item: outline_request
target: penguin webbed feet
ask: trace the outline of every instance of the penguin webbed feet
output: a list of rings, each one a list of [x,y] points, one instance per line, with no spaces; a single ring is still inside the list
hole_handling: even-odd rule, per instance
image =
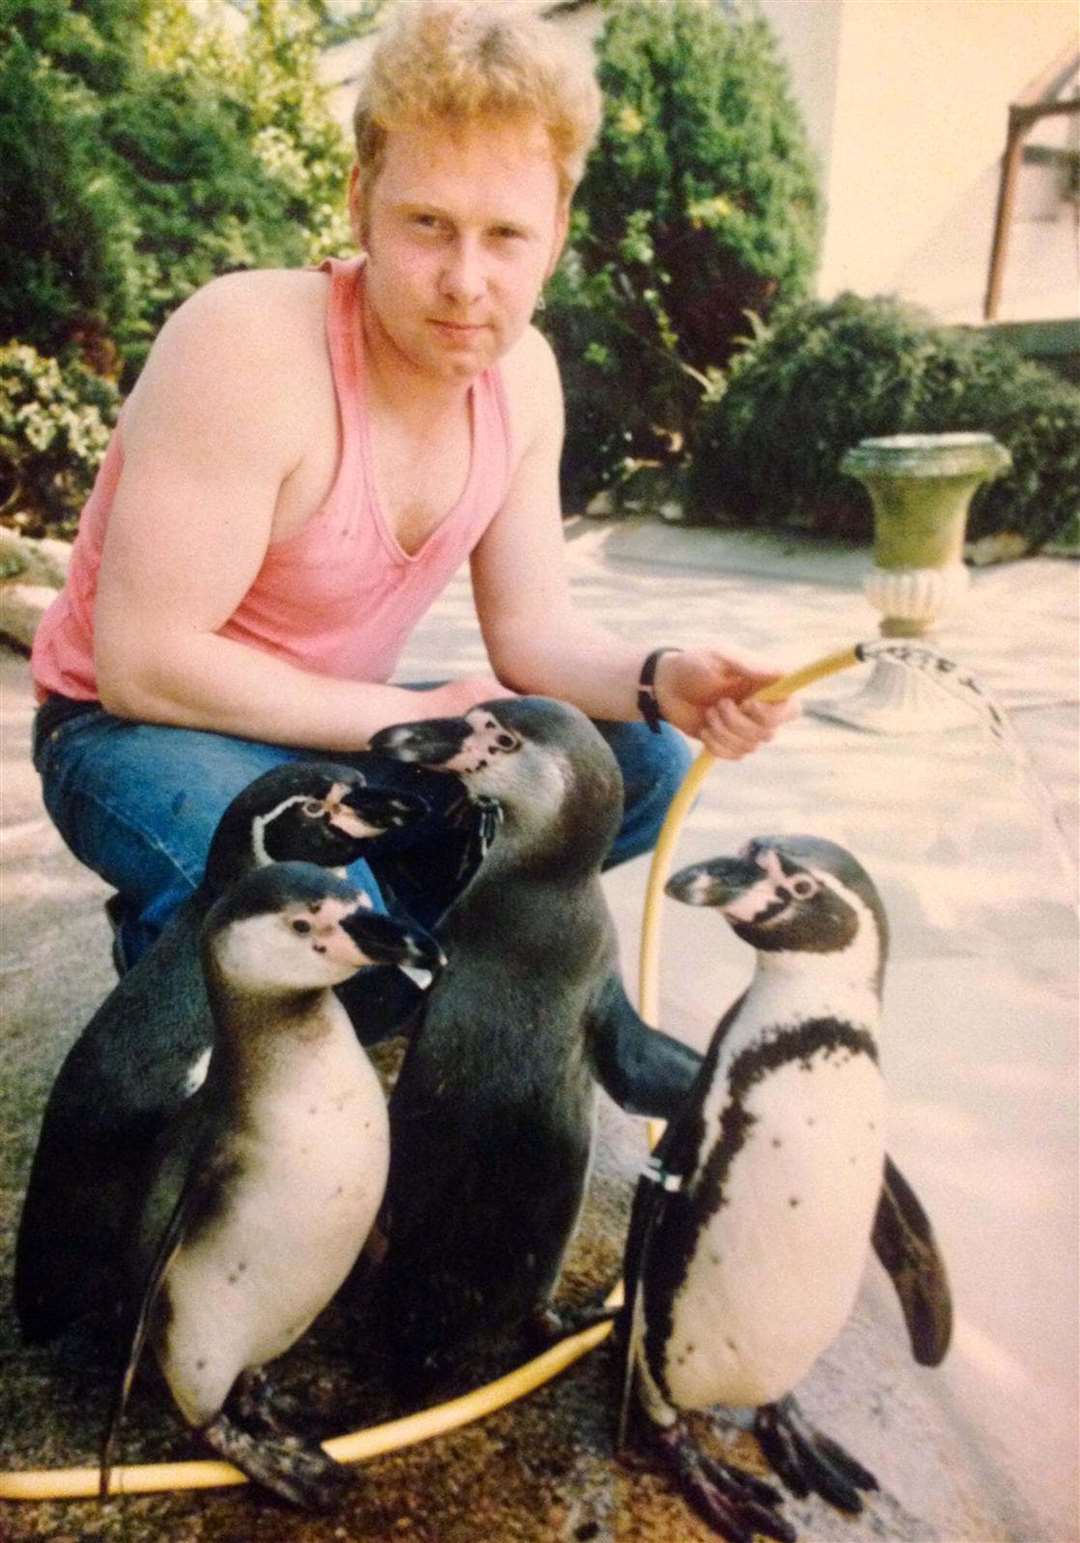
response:
[[[224,1408],[237,1425],[253,1436],[283,1437],[314,1437],[314,1430],[305,1419],[306,1407],[299,1399],[274,1389],[267,1374],[260,1368],[254,1367],[244,1371],[237,1380]]]
[[[839,1510],[857,1515],[864,1507],[860,1492],[878,1489],[877,1479],[837,1443],[814,1428],[804,1415],[793,1397],[789,1396],[775,1403],[761,1406],[755,1413],[754,1433],[771,1465],[788,1488],[798,1497],[805,1498],[812,1490]]]
[[[527,1345],[534,1350],[542,1351],[595,1325],[614,1321],[620,1315],[621,1307],[609,1305],[605,1297],[577,1306],[564,1306],[557,1308],[548,1301],[538,1303],[530,1312],[523,1326],[523,1330]]]
[[[666,1429],[652,1427],[651,1438],[653,1448],[674,1477],[687,1500],[711,1527],[730,1543],[752,1543],[757,1534],[786,1543],[795,1543],[796,1531],[776,1510],[783,1498],[774,1487],[744,1470],[725,1463],[703,1452],[681,1424],[677,1422]]]
[[[312,1440],[264,1427],[260,1430],[247,1428],[223,1411],[198,1432],[205,1443],[220,1456],[232,1463],[253,1481],[291,1504],[307,1510],[328,1511],[337,1505],[354,1482],[353,1473],[328,1455]],[[255,1416],[255,1425],[262,1423],[260,1416]]]

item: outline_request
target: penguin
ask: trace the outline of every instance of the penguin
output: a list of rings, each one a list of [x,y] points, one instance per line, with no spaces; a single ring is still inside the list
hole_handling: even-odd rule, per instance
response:
[[[255,1480],[296,1505],[320,1508],[332,1503],[348,1474],[318,1447],[284,1431],[272,1410],[262,1366],[294,1345],[343,1282],[366,1240],[382,1198],[388,1163],[389,1129],[382,1086],[332,987],[368,964],[404,960],[435,970],[443,961],[431,939],[371,910],[352,887],[330,871],[305,863],[284,863],[251,870],[210,907],[201,931],[201,956],[216,1035],[205,1081],[161,1132],[134,1234],[131,1261],[136,1303],[131,1349],[101,1451],[101,1494],[107,1495],[114,1438],[143,1349],[149,1341],[181,1415],[211,1448]]]
[[[738,855],[686,867],[668,882],[667,893],[687,904],[713,906],[757,955],[752,984],[719,1023],[692,1091],[660,1140],[636,1192],[625,1259],[626,1301],[620,1325],[626,1353],[619,1436],[624,1442],[631,1412],[640,1415],[654,1448],[705,1520],[733,1543],[747,1543],[755,1532],[787,1541],[796,1535],[776,1509],[782,1497],[775,1487],[699,1451],[679,1416],[717,1404],[753,1410],[754,1431],[777,1474],[800,1497],[813,1490],[844,1511],[859,1512],[862,1492],[876,1488],[875,1476],[807,1422],[791,1392],[842,1329],[854,1304],[881,1201],[886,1101],[878,1055],[878,1029],[889,936],[885,912],[869,875],[847,851],[831,842],[809,836],[757,837]],[[934,1267],[918,1291],[943,1298],[933,1312],[938,1359],[947,1349],[950,1312],[943,1266],[928,1234]]]
[[[568,705],[533,696],[481,704],[463,718],[396,725],[374,736],[372,751],[460,777],[477,814],[479,867],[435,930],[451,964],[426,998],[390,1105],[394,1142],[386,1209],[388,1251],[382,1274],[385,1325],[405,1377],[437,1361],[440,1351],[518,1320],[540,1337],[554,1338],[577,1322],[550,1307],[564,1252],[574,1232],[590,1158],[596,1081],[625,1111],[667,1120],[679,1113],[703,1064],[698,1052],[642,1022],[622,988],[614,928],[599,879],[600,867],[622,817],[621,779],[611,751],[587,717]],[[946,1277],[928,1220],[904,1176],[887,1160],[874,1228],[873,1243],[899,1294],[917,1361],[937,1365],[947,1345],[951,1321]]]
[[[34,1345],[49,1341],[83,1315],[115,1305],[122,1237],[150,1147],[165,1121],[199,1085],[208,1064],[214,1029],[199,960],[198,929],[215,898],[244,873],[279,859],[303,860],[330,867],[344,866],[361,856],[381,836],[422,818],[426,803],[414,794],[368,788],[360,771],[330,762],[291,761],[262,774],[231,802],[215,830],[202,883],[176,912],[153,947],[123,977],[88,1022],[62,1064],[46,1104],[18,1228],[13,1296],[23,1340]]]
[[[428,993],[390,1100],[391,1164],[383,1222],[387,1250],[380,1269],[383,1324],[403,1380],[424,1382],[442,1359],[478,1336],[521,1325],[554,1336],[560,1321],[550,1304],[580,1211],[593,1149],[597,1081],[626,1109],[667,1118],[675,1112],[701,1061],[697,1053],[643,1023],[626,998],[620,978],[615,930],[600,883],[600,867],[622,819],[622,783],[616,760],[595,726],[576,708],[543,698],[521,697],[482,704],[462,717],[393,726],[372,738],[373,751],[461,777],[481,815],[486,851],[468,884],[434,929],[449,964]]]

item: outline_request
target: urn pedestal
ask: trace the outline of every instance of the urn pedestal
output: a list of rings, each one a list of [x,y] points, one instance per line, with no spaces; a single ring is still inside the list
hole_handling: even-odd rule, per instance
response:
[[[1011,464],[1010,453],[987,433],[945,433],[865,439],[843,457],[841,470],[863,482],[870,494],[874,513],[874,566],[864,580],[864,592],[882,618],[879,628],[882,639],[924,639],[940,615],[956,606],[966,594],[970,578],[963,562],[965,529],[971,498],[980,484],[1003,473]],[[812,705],[814,714],[880,733],[922,733],[971,724],[971,713],[936,687],[930,678],[885,655],[876,658],[870,677],[856,693]]]

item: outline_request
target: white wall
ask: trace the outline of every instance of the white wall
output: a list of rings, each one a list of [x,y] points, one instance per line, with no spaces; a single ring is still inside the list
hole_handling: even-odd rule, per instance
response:
[[[822,159],[828,214],[818,292],[827,297],[847,287],[865,294],[894,292],[931,308],[944,319],[977,319],[985,286],[1008,105],[1080,34],[1075,0],[763,0],[763,7],[785,50],[812,139]],[[1006,274],[1002,316],[1075,314],[1080,307],[1075,214],[1057,199],[1053,171],[1029,167],[1022,170],[1019,215]],[[1063,142],[1061,122],[1034,130],[1034,142]]]

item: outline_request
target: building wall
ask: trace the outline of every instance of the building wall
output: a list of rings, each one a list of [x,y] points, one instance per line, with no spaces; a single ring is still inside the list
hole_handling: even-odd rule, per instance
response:
[[[865,294],[895,292],[931,307],[944,318],[976,319],[985,283],[1008,105],[1079,35],[1074,0],[811,0],[762,0],[786,51],[812,138],[821,155],[828,216],[818,292],[827,297],[847,287]],[[1006,276],[1004,315],[1076,313],[1078,288],[1075,214],[1058,196],[1054,169],[1029,167],[1022,172],[1021,204]],[[1033,140],[1061,142],[1061,121],[1036,130]],[[822,48],[832,59],[806,59]],[[823,102],[832,82],[832,113]]]

